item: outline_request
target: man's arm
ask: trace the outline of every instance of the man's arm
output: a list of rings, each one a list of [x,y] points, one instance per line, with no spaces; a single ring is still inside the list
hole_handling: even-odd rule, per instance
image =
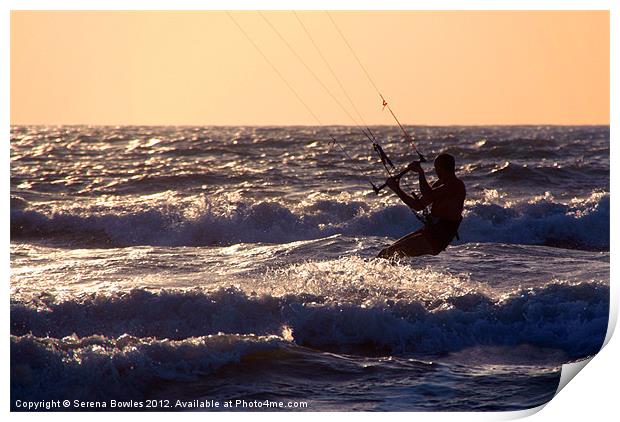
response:
[[[418,171],[419,181],[420,191],[423,197],[427,197],[431,196],[432,198],[432,189],[428,183],[426,179],[425,174],[422,168],[418,166],[419,170]]]
[[[386,182],[388,187],[408,206],[416,211],[420,211],[424,209],[426,205],[422,201],[411,196],[406,193],[400,188],[399,184],[400,180],[392,177],[390,177]]]
[[[412,171],[418,173],[420,190],[422,196],[432,196],[432,188],[428,183],[426,179],[424,171],[421,166],[420,161],[415,161],[410,163],[407,168]]]
[[[435,198],[434,193],[434,186],[432,187],[429,185],[426,179],[425,174],[421,166],[419,161],[415,161],[408,166],[409,169],[418,173],[419,177],[419,183],[421,195],[418,202],[420,203],[421,209],[425,208],[432,203]]]
[[[426,207],[435,201],[441,198],[452,195],[454,194],[453,189],[445,185],[438,180],[434,182],[432,186],[429,185],[426,179],[425,174],[419,162],[410,163],[409,168],[413,171],[417,172],[419,176],[419,181],[421,196],[417,202],[421,209]]]

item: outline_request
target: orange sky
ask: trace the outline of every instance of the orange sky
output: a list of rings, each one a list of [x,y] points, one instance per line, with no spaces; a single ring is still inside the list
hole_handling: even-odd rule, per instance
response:
[[[110,124],[267,125],[318,124],[224,12],[46,12],[12,11],[11,16],[11,124]],[[609,124],[609,12],[603,11],[456,11],[406,12],[330,12],[403,123],[438,125],[465,124]],[[231,13],[311,108],[323,124],[354,124],[298,61],[256,11]],[[378,96],[324,12],[298,12],[368,124],[394,124],[387,112],[382,112]],[[349,104],[292,12],[264,12],[266,16],[345,106]]]

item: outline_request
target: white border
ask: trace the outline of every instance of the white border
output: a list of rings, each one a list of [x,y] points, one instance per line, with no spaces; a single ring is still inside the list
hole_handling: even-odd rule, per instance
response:
[[[1,247],[5,257],[5,292],[9,292],[9,188],[9,106],[10,10],[226,10],[249,9],[278,10],[295,8],[309,10],[331,9],[336,10],[553,10],[611,10],[611,116],[619,116],[617,107],[618,87],[614,77],[618,73],[617,58],[619,13],[620,9],[615,1],[592,0],[588,1],[566,0],[529,0],[513,1],[485,0],[469,1],[447,0],[425,1],[416,0],[406,1],[382,0],[381,2],[365,0],[353,2],[317,0],[313,1],[250,1],[232,0],[225,2],[208,2],[193,0],[161,1],[99,0],[90,1],[68,0],[61,1],[23,0],[10,0],[2,2],[1,33],[0,91],[3,95],[0,104],[0,119],[6,139],[2,152],[4,183],[2,187],[2,197],[6,205],[0,208],[5,223],[2,227],[2,233],[5,240]],[[618,354],[618,341],[609,338],[617,320],[618,300],[615,281],[611,287],[610,327],[607,338],[608,344],[588,365],[588,369],[579,375],[577,380],[571,383],[534,418],[580,420],[595,418],[606,421],[610,415],[617,414],[616,393],[618,364],[615,358]],[[540,408],[528,411],[496,413],[391,413],[383,417],[410,422],[412,418],[419,420],[503,420],[527,416]],[[4,342],[3,347],[4,364],[2,368],[2,408],[7,413],[9,408],[9,341],[9,312],[6,308],[3,313]],[[240,415],[262,419],[283,419],[292,417],[310,421],[316,418],[341,418],[352,414],[332,413],[297,413],[293,415],[286,413],[264,414]],[[10,414],[15,419],[38,417],[81,420],[85,417],[108,418],[109,414],[92,415],[59,413],[53,414]],[[618,236],[615,221],[611,220],[611,279],[616,278],[614,251]],[[191,419],[230,418],[231,414],[207,415],[193,413],[182,415]],[[615,189],[618,171],[611,165],[611,191]],[[377,414],[356,413],[351,416],[360,419],[376,419]],[[171,418],[175,415],[142,415],[128,415],[132,419],[143,417]],[[617,156],[614,139],[611,143],[611,163]],[[611,121],[610,126],[612,139],[617,131],[617,121]],[[616,215],[616,200],[611,195],[611,215]],[[126,414],[115,414],[114,417],[126,418]]]

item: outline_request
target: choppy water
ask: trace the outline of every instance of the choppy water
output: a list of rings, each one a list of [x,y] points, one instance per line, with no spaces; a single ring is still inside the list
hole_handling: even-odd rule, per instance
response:
[[[365,176],[380,182],[385,178],[370,146],[349,127],[11,127],[11,399],[129,399],[304,400],[311,410],[507,410],[528,408],[550,400],[558,384],[561,364],[598,352],[607,328],[609,289],[609,127],[517,127],[413,127],[420,149],[430,158],[443,151],[453,153],[469,194],[459,240],[439,256],[404,260],[397,265],[370,259],[386,244],[420,226],[411,213],[392,195],[374,195]],[[394,161],[404,165],[413,158],[393,127],[373,129]],[[355,164],[326,142],[329,133],[342,140]]]

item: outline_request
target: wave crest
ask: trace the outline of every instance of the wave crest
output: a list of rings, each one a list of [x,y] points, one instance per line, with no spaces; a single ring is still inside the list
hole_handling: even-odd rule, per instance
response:
[[[356,294],[361,299],[352,301],[309,293],[287,294],[280,296],[244,292],[234,288],[224,288],[209,292],[199,290],[150,292],[142,289],[110,295],[94,295],[58,302],[48,298],[30,302],[13,302],[11,306],[11,334],[18,335],[49,336],[59,338],[76,334],[82,337],[96,335],[118,337],[124,334],[141,337],[166,338],[176,340],[221,333],[268,335],[282,335],[282,327],[287,327],[296,344],[324,350],[399,354],[448,352],[479,345],[506,345],[531,344],[542,347],[560,349],[575,358],[597,353],[606,334],[609,305],[609,287],[598,283],[575,284],[555,282],[539,288],[521,289],[501,298],[494,298],[475,290],[456,291],[433,300],[414,300],[410,297],[398,295],[366,300],[361,291]]]
[[[15,238],[50,238],[67,237],[77,242],[107,243],[112,246],[146,245],[169,246],[229,245],[237,243],[285,243],[293,241],[313,239],[339,234],[354,236],[377,236],[400,237],[416,229],[419,225],[405,206],[397,205],[374,208],[360,200],[320,199],[295,206],[277,202],[252,202],[245,200],[234,201],[217,208],[209,203],[190,212],[171,206],[115,213],[59,211],[50,215],[30,209],[12,208],[11,213],[11,235]],[[474,201],[466,205],[460,234],[464,242],[498,242],[514,244],[531,244],[606,251],[609,247],[609,211],[610,201],[608,193],[593,193],[590,198],[566,204],[557,202],[549,195],[525,202]]]
[[[128,335],[111,338],[95,335],[80,338],[74,335],[62,338],[41,338],[30,335],[11,336],[11,387],[12,403],[17,399],[33,401],[71,398],[73,400],[99,400],[108,401],[111,397],[124,400],[143,399],[146,393],[166,381],[190,381],[212,373],[226,364],[239,362],[243,358],[260,352],[272,352],[286,347],[286,341],[276,336],[263,337],[248,335],[244,336],[219,334],[217,335],[176,340],[145,338],[138,338]]]

